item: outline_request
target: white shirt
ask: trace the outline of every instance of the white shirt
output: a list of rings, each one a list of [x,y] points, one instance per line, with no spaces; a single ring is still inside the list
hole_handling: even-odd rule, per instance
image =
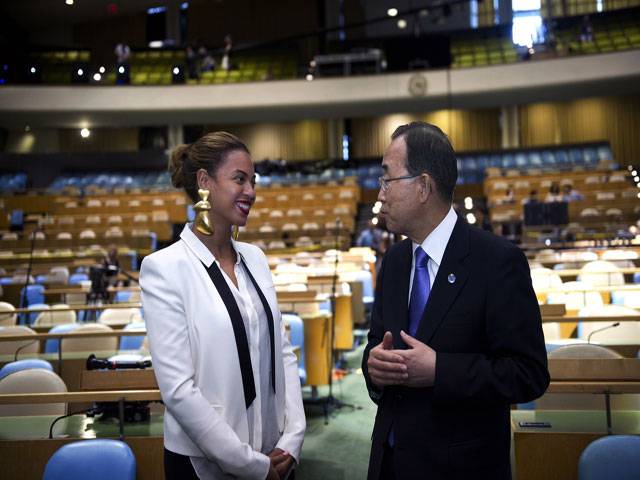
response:
[[[452,206],[445,217],[438,225],[423,241],[420,245],[412,241],[413,246],[412,249],[413,254],[409,286],[408,303],[410,302],[415,266],[415,252],[416,248],[421,247],[429,257],[427,266],[429,273],[430,287],[432,287],[440,266],[445,250],[454,228],[457,220],[457,216]]]

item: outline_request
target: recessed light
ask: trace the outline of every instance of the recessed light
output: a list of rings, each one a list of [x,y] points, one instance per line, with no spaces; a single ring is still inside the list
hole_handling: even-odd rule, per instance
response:
[[[397,16],[398,12],[397,8],[389,8],[387,11],[387,15],[391,17],[393,17]]]
[[[81,137],[83,138],[87,138],[89,137],[91,133],[89,129],[87,128],[82,128],[80,132]]]
[[[397,23],[398,28],[400,29],[404,29],[407,27],[407,23],[405,19],[399,19]]]
[[[74,0],[65,0],[65,4],[70,6],[74,4]]]

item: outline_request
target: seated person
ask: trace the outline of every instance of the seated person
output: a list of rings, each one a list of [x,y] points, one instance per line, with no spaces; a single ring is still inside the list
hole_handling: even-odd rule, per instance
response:
[[[531,190],[528,197],[522,200],[522,204],[532,204],[539,203],[538,194],[537,190],[533,189],[534,190]]]
[[[569,184],[565,184],[563,187],[563,191],[562,200],[567,202],[576,201],[584,200],[584,196],[580,192],[576,190]]]
[[[550,187],[549,191],[545,198],[545,203],[547,203],[558,202],[563,201],[563,197],[560,192],[560,187],[558,183],[557,182],[553,182]]]

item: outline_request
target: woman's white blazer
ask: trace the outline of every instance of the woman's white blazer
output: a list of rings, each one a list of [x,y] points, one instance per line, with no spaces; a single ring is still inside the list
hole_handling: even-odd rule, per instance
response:
[[[153,365],[166,410],[164,420],[164,446],[175,453],[195,457],[203,457],[215,463],[220,469],[219,479],[231,477],[265,479],[269,469],[268,457],[252,449],[249,443],[249,428],[239,361],[234,333],[229,315],[205,268],[212,264],[214,256],[195,235],[187,224],[177,242],[146,257],[142,262],[140,274],[142,301]],[[277,422],[281,437],[277,446],[299,460],[305,427],[305,420],[296,357],[284,333],[273,282],[266,257],[260,249],[250,244],[234,241],[233,245],[248,267],[266,298],[273,312],[275,353]],[[254,380],[260,377],[253,361]]]

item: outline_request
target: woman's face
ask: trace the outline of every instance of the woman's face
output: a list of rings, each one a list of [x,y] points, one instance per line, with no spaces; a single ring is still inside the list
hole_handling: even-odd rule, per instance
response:
[[[229,224],[242,226],[246,224],[250,209],[255,201],[255,176],[254,167],[250,155],[243,151],[237,150],[228,153],[213,177],[209,175],[203,175],[199,184],[201,188],[207,188],[210,192],[211,213],[212,220]]]

